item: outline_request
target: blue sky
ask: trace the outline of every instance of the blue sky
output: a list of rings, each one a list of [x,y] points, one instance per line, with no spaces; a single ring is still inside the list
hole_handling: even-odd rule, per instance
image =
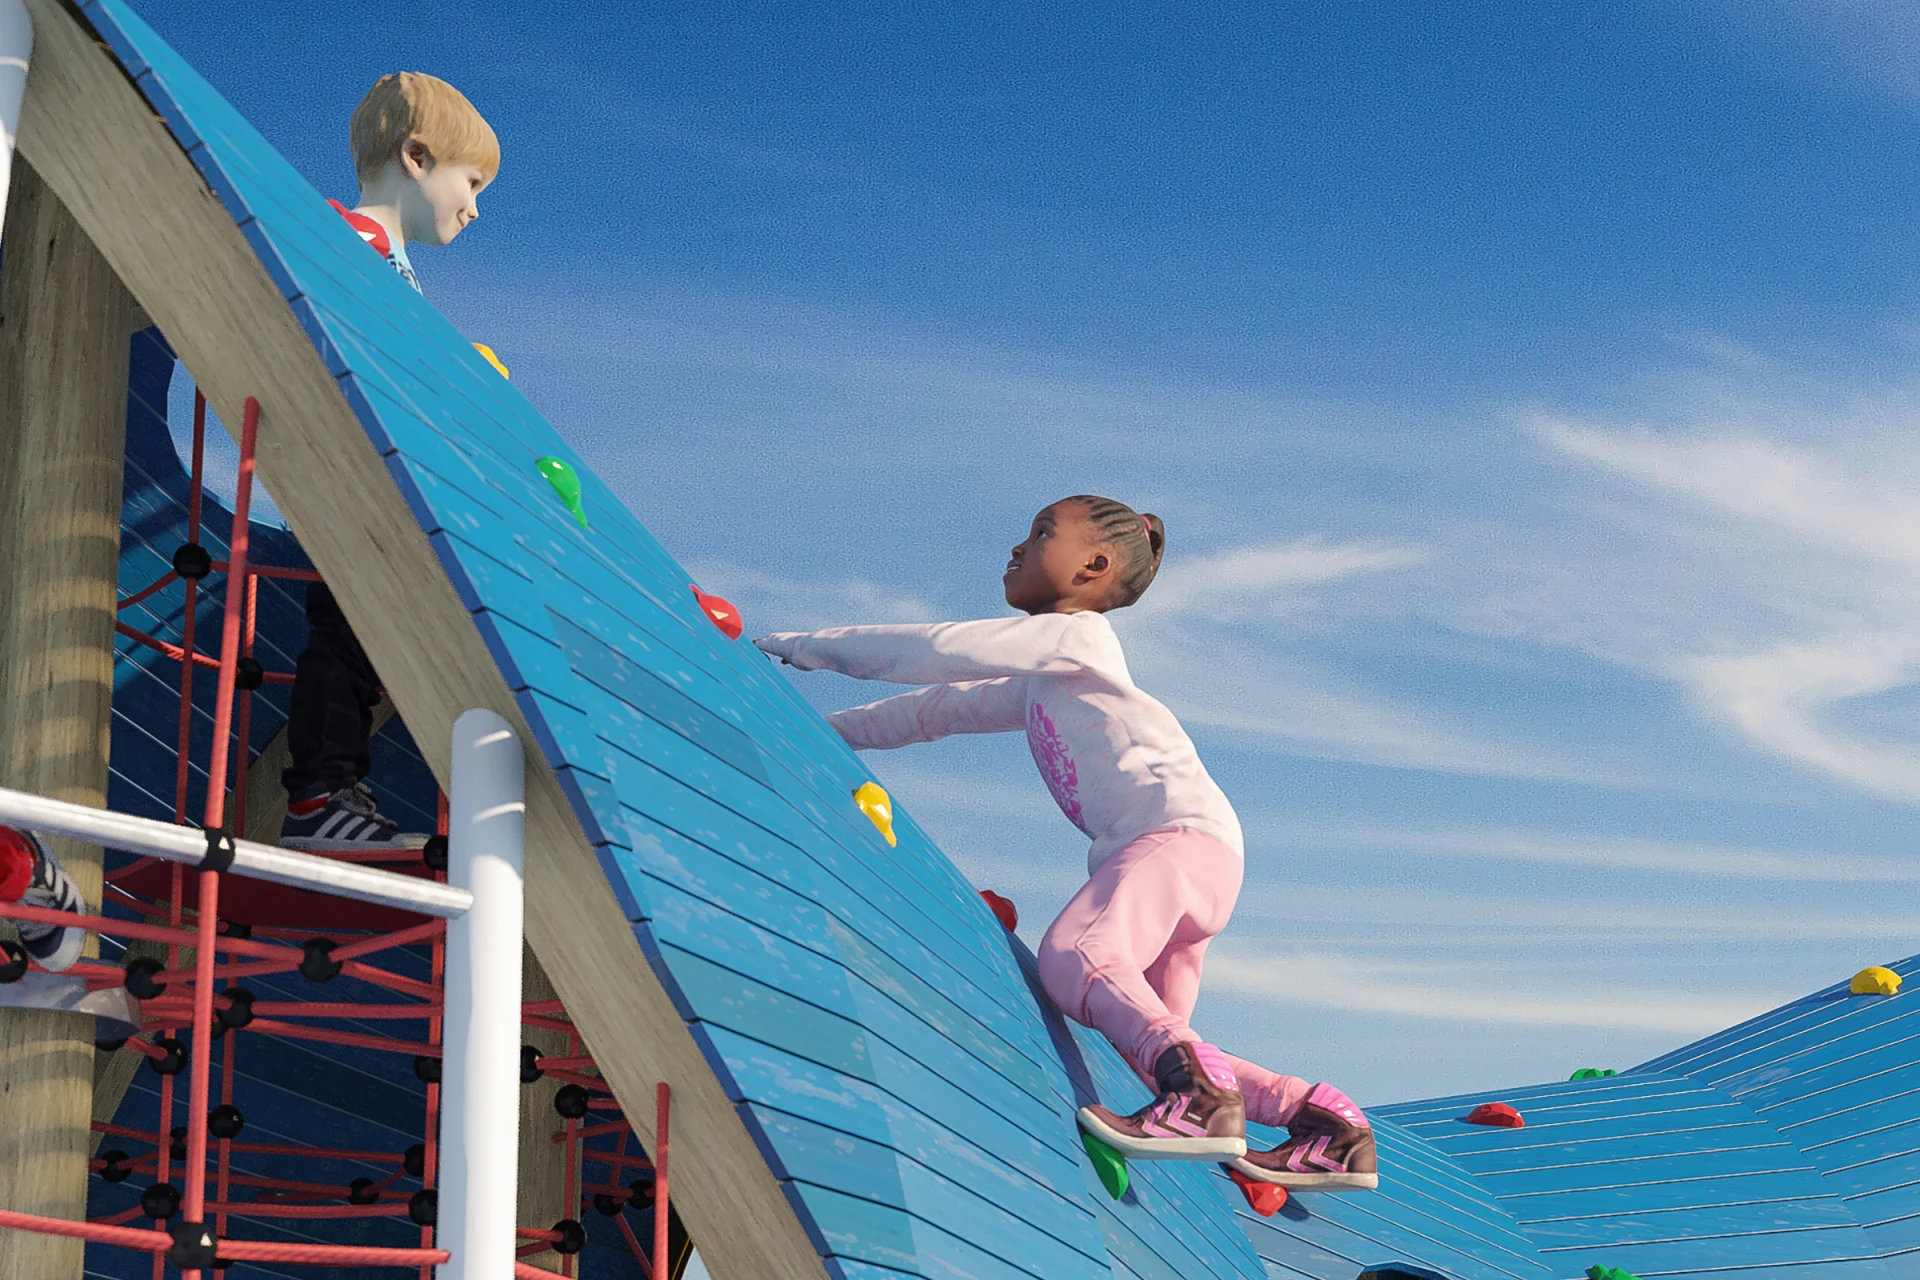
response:
[[[344,121],[368,82],[389,69],[426,69],[461,85],[501,133],[506,162],[476,225],[449,249],[414,254],[426,293],[471,337],[494,345],[523,389],[707,587],[734,598],[756,630],[998,614],[998,569],[1034,509],[1072,491],[1108,492],[1168,520],[1167,567],[1142,605],[1114,616],[1140,682],[1181,714],[1248,827],[1249,878],[1234,925],[1212,951],[1199,1027],[1236,1051],[1379,1102],[1619,1068],[1769,1006],[1914,950],[1920,750],[1920,276],[1912,246],[1920,157],[1920,18],[1892,0],[1033,6],[499,4],[496,0],[312,7],[150,0],[141,11],[327,193],[353,196]],[[1018,900],[1030,940],[1077,885],[1085,843],[1051,807],[1018,739],[971,739],[869,758],[972,878]],[[814,675],[802,687],[827,708],[879,693]]]

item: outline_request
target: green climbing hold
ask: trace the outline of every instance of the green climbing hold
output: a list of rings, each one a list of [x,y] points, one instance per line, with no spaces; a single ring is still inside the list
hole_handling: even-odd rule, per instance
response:
[[[1639,1280],[1637,1277],[1621,1268],[1611,1267],[1596,1264],[1588,1269],[1586,1274],[1589,1280]]]
[[[1577,1070],[1569,1077],[1569,1081],[1582,1081],[1614,1076],[1618,1073],[1612,1069],[1601,1069],[1588,1067]]]
[[[1129,1186],[1129,1175],[1124,1155],[1092,1134],[1082,1131],[1081,1135],[1084,1147],[1102,1185],[1113,1199],[1118,1200],[1124,1196]]]
[[[588,520],[582,504],[580,479],[570,464],[556,457],[547,456],[536,460],[536,468],[550,484],[566,508],[574,517],[583,529],[588,527]]]

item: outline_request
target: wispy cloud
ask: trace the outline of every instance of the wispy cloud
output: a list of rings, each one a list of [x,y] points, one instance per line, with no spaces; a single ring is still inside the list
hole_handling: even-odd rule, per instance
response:
[[[1427,556],[1425,549],[1373,541],[1334,542],[1320,536],[1275,543],[1235,547],[1177,559],[1162,581],[1158,581],[1136,609],[1138,614],[1151,617],[1201,613],[1210,621],[1232,612],[1270,612],[1305,600],[1304,588],[1420,564]]]
[[[724,596],[750,616],[778,620],[781,629],[811,629],[850,624],[939,621],[941,616],[933,604],[907,591],[877,584],[860,577],[819,580],[787,578],[730,562],[693,560],[687,566],[708,590]]]

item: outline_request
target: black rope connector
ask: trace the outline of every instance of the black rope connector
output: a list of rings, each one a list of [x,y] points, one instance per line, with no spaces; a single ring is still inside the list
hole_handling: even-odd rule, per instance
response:
[[[439,1083],[442,1078],[442,1058],[430,1055],[416,1055],[413,1061],[413,1070],[416,1078],[426,1083]],[[424,1162],[424,1149],[422,1149],[422,1159]]]
[[[165,969],[163,962],[156,957],[140,956],[126,962],[124,985],[129,994],[138,999],[147,1000],[156,998],[167,990],[168,984],[155,981],[155,976]]]
[[[223,1104],[210,1110],[208,1121],[208,1131],[216,1139],[233,1139],[240,1135],[245,1125],[244,1115],[239,1109],[229,1104]]]
[[[103,1167],[100,1171],[102,1179],[110,1183],[118,1183],[126,1181],[132,1174],[132,1163],[127,1153],[117,1148],[108,1150],[102,1153]]]
[[[173,1161],[184,1161],[187,1157],[187,1143],[188,1131],[185,1126],[174,1126],[169,1132],[169,1155]]]
[[[629,1185],[629,1206],[637,1209],[645,1209],[654,1205],[656,1198],[656,1189],[654,1181],[651,1177],[637,1179]]]
[[[584,1247],[587,1239],[585,1231],[581,1223],[572,1219],[563,1219],[555,1224],[552,1229],[560,1238],[551,1243],[554,1251],[563,1255],[577,1255]]]
[[[425,1169],[425,1144],[416,1143],[409,1146],[403,1154],[403,1170],[411,1177],[424,1177]]]
[[[250,656],[241,656],[236,661],[234,680],[235,689],[241,691],[250,691],[260,688],[265,682],[265,669],[258,660]]]
[[[447,836],[437,834],[429,837],[422,849],[422,859],[428,869],[439,872],[445,872],[449,865],[449,845]]]
[[[520,1052],[520,1081],[524,1084],[531,1084],[544,1077],[545,1073],[538,1063],[541,1053],[537,1047],[530,1045],[522,1045]]]
[[[29,958],[27,952],[17,942],[10,940],[0,941],[0,952],[4,952],[5,958],[4,962],[0,962],[0,984],[10,984],[19,982],[29,970]]]
[[[165,1056],[161,1058],[147,1058],[147,1064],[154,1072],[163,1076],[177,1075],[187,1067],[188,1057],[187,1046],[179,1040],[169,1037],[160,1037],[151,1042],[153,1047],[162,1050]]]
[[[299,973],[308,980],[317,983],[326,983],[341,973],[342,965],[331,958],[331,954],[339,945],[332,940],[323,938],[314,938],[306,941],[303,946],[303,958],[298,968]]]
[[[196,543],[188,542],[177,547],[171,558],[172,568],[183,580],[196,581],[204,579],[212,571],[212,557],[206,548]]]
[[[205,832],[206,848],[198,868],[202,872],[226,873],[232,866],[236,852],[235,840],[231,833],[223,830],[209,830]]]
[[[586,1116],[589,1110],[590,1094],[586,1088],[577,1084],[566,1084],[556,1093],[553,1104],[556,1112],[564,1119],[577,1120]]]
[[[201,1271],[212,1269],[216,1264],[217,1239],[209,1225],[203,1222],[182,1221],[169,1224],[168,1229],[174,1244],[166,1251],[169,1262],[182,1271]]]
[[[169,1183],[162,1182],[151,1185],[142,1192],[140,1202],[142,1211],[146,1216],[159,1220],[166,1220],[178,1213],[180,1205],[180,1192]]]
[[[604,1193],[595,1193],[592,1202],[595,1210],[603,1216],[612,1217],[618,1216],[624,1207],[624,1202],[618,1197]]]
[[[227,1007],[215,1009],[215,1016],[223,1026],[234,1029],[244,1028],[254,1020],[253,1007],[256,999],[253,993],[244,988],[230,987],[223,993],[230,1003]]]
[[[416,1225],[431,1226],[437,1224],[437,1191],[428,1189],[415,1192],[408,1200],[408,1216]]]
[[[249,940],[252,936],[250,924],[231,920],[221,919],[216,922],[216,931],[219,936],[239,940]]]
[[[373,1179],[366,1177],[360,1177],[353,1180],[348,1187],[347,1203],[355,1205],[372,1205],[379,1201],[379,1192]]]

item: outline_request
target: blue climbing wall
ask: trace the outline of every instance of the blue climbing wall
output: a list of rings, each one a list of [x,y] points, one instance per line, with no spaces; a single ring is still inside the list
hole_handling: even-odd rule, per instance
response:
[[[1442,1280],[1564,1280],[1603,1264],[1641,1275],[1748,1280],[1899,1280],[1920,1244],[1920,1074],[1907,1001],[1829,990],[1618,1077],[1498,1094],[1528,1116],[1524,1130],[1465,1125],[1474,1096],[1379,1109],[1383,1186],[1377,1194],[1303,1197],[1263,1220],[1207,1165],[1135,1165],[1133,1189],[1117,1203],[1101,1192],[1074,1132],[1072,1108],[1094,1096],[1127,1110],[1145,1093],[1102,1040],[1062,1021],[1039,992],[1030,954],[1002,929],[897,800],[898,849],[889,849],[848,801],[867,771],[756,650],[724,638],[696,608],[685,573],[526,402],[374,256],[281,157],[120,0],[90,0],[81,10],[167,124],[254,248],[365,428],[517,697],[654,969],[756,1140],[831,1274],[841,1277],[1276,1277],[1351,1280],[1365,1270]],[[116,695],[115,805],[150,813],[170,795],[175,705],[166,663],[128,646]],[[181,535],[179,462],[130,449],[125,586],[149,581]],[[396,809],[426,805],[430,784],[399,730],[380,766]],[[577,525],[533,467],[552,454],[579,471],[590,528]],[[296,600],[285,593],[263,606],[263,643],[284,662],[300,642]],[[348,1056],[329,1055],[281,1099],[334,1096],[323,1074],[359,1068]],[[405,1114],[412,1085],[383,1067],[358,1082]],[[157,346],[134,387],[149,405],[165,388]],[[180,620],[156,602],[140,624],[166,635]],[[286,564],[300,553],[285,536],[264,543]],[[269,714],[255,726],[255,748],[278,726]],[[223,517],[209,513],[216,555]]]

